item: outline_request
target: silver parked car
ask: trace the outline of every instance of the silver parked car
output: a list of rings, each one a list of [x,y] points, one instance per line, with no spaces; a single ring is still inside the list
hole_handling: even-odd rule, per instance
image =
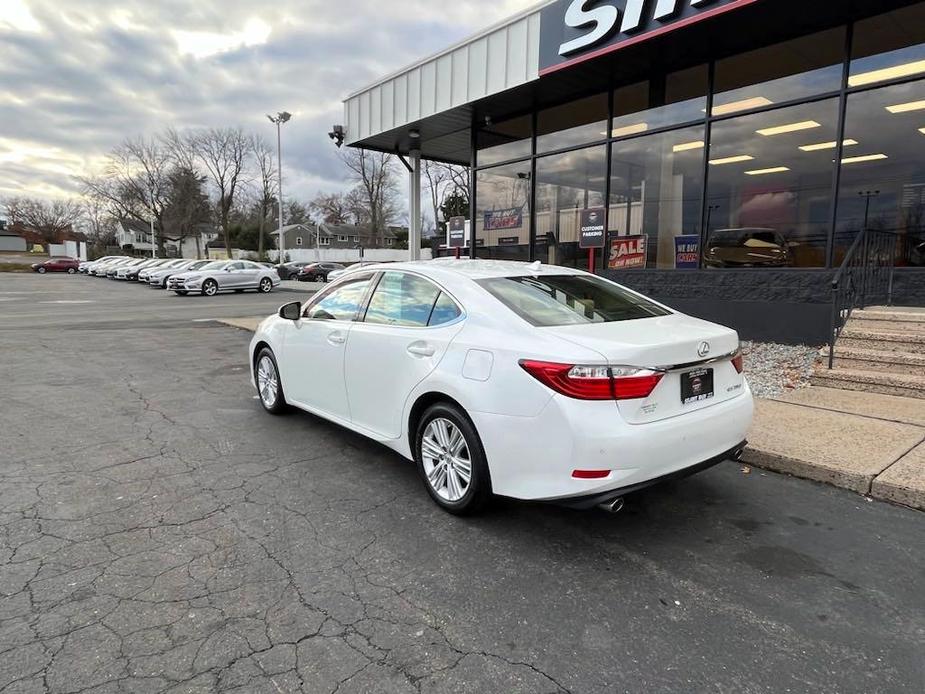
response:
[[[275,271],[250,261],[238,260],[213,261],[196,270],[182,273],[169,278],[167,288],[180,295],[184,295],[195,292],[208,296],[213,296],[222,291],[233,291],[242,292],[249,289],[267,293],[280,284],[281,280]]]
[[[168,280],[173,276],[198,270],[214,261],[206,260],[188,260],[179,264],[166,266],[149,271],[146,277],[147,282],[151,287],[167,288]]]

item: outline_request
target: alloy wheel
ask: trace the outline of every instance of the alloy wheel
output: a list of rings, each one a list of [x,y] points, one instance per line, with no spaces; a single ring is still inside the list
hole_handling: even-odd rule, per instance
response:
[[[265,355],[258,361],[257,374],[257,383],[258,389],[262,403],[267,408],[272,408],[276,402],[279,385],[279,381],[275,366],[272,360],[269,356]]]
[[[260,283],[259,288],[261,292],[266,293],[270,292],[272,288],[272,281],[268,278],[263,278]]]
[[[465,496],[470,484],[472,471],[472,463],[468,445],[464,436],[457,426],[447,418],[437,417],[428,424],[421,439],[421,459],[428,484],[435,493],[443,499],[450,502],[457,502]]]
[[[216,294],[218,290],[217,283],[213,280],[208,280],[203,286],[203,293],[208,296],[212,296]]]

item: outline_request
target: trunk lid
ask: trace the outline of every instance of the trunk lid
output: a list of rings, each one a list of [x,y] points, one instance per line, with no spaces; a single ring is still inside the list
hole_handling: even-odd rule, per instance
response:
[[[643,424],[697,411],[739,396],[744,392],[744,377],[736,371],[731,359],[739,346],[738,335],[734,330],[682,314],[671,314],[666,316],[615,322],[561,326],[542,328],[560,338],[596,351],[612,366],[625,366],[668,370],[648,398],[618,401],[619,411],[624,420],[632,424]],[[693,400],[685,403],[682,399],[682,384],[686,381],[684,394]],[[713,382],[712,396],[707,397],[710,374]],[[705,369],[709,373],[688,375]],[[704,353],[704,342],[709,349]],[[710,360],[726,357],[718,361]]]

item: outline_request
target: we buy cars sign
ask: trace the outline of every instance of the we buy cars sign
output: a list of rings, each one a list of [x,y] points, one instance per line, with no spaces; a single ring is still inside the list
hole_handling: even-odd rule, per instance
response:
[[[647,236],[641,235],[639,236],[624,236],[611,239],[609,269],[643,268],[646,266],[646,246]]]

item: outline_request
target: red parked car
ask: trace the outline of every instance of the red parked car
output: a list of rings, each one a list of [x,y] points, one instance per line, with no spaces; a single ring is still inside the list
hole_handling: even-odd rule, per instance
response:
[[[78,271],[79,261],[75,259],[67,257],[53,257],[41,263],[36,263],[32,265],[32,269],[36,272],[43,274],[47,272],[66,272],[69,274],[74,274]]]

